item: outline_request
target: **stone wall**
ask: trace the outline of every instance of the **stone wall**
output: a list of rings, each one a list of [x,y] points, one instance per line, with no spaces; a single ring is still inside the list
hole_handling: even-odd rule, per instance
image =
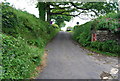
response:
[[[104,42],[102,41],[111,40],[116,40],[116,37],[113,35],[115,34],[113,34],[107,30],[99,30],[91,32],[96,34],[96,37],[97,41]]]

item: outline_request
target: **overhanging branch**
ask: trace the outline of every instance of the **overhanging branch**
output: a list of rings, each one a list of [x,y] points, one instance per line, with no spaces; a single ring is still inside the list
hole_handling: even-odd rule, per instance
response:
[[[76,17],[74,16],[78,16],[82,13],[80,12],[79,14],[75,15],[71,14],[67,14],[55,13],[51,13],[51,15],[62,15],[71,16]]]
[[[69,12],[70,13],[76,11],[75,9],[70,9],[72,10],[67,10],[55,12],[51,12],[51,14],[54,13],[61,14]]]
[[[73,4],[71,5],[78,9],[84,10],[88,10],[90,9],[84,8],[82,8],[77,6],[72,2],[69,3]]]
[[[72,2],[70,2],[75,8],[83,10],[89,10],[93,12],[98,16],[98,14],[96,10],[84,8],[81,8],[77,6]]]
[[[70,6],[68,7],[62,7],[54,8],[50,8],[51,10],[54,9],[70,9],[72,7]]]

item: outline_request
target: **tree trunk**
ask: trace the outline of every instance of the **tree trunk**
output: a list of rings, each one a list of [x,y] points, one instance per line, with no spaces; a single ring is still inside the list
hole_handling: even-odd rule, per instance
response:
[[[50,9],[50,2],[47,2],[47,22],[49,22],[49,24],[51,20]]]
[[[45,2],[38,2],[39,15],[39,18],[44,21],[45,21],[46,10],[45,6],[46,8]]]

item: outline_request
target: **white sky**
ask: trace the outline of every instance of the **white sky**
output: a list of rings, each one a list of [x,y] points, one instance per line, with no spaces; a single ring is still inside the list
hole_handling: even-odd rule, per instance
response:
[[[66,30],[67,27],[74,27],[78,21],[80,23],[78,24],[83,24],[89,21],[90,21],[90,19],[86,20],[80,19],[79,17],[75,17],[69,22],[65,22],[66,24],[66,26],[62,28],[62,30]]]
[[[38,0],[6,0],[8,2],[12,5],[17,9],[21,9],[21,10],[29,12],[29,13],[33,14],[37,17],[39,17],[39,15],[38,8],[34,8],[36,7],[36,1]],[[3,1],[4,1],[4,0],[0,0]]]
[[[39,17],[39,13],[37,8],[35,8],[36,6],[37,1],[36,3],[37,0],[6,0],[8,2],[12,5],[17,9],[22,9],[20,10],[26,11],[30,13],[36,15],[34,16]],[[63,28],[61,29],[65,30],[68,26],[70,26],[72,27],[76,25],[76,22],[80,22],[78,23],[83,24],[86,22],[90,20],[91,19],[87,20],[85,20],[78,18],[80,17],[76,17],[74,18],[69,22],[65,22],[66,24],[67,25]],[[0,0],[3,2],[5,0]]]

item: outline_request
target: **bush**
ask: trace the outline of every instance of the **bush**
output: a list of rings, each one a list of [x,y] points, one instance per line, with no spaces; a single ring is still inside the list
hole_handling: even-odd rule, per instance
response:
[[[104,42],[100,42],[96,41],[97,42],[91,42],[91,33],[92,31],[90,30],[95,29],[95,30],[102,29],[106,29],[110,31],[116,35],[120,35],[119,34],[120,31],[118,30],[116,31],[117,28],[120,28],[120,26],[118,22],[119,22],[119,19],[117,18],[120,18],[120,13],[109,13],[108,15],[104,16],[102,16],[92,21],[86,23],[82,25],[78,25],[74,27],[73,34],[73,39],[80,43],[82,46],[87,47],[91,47],[91,48],[99,50],[99,51],[112,53],[116,55],[119,55],[120,53],[120,45],[114,40],[109,40]]]
[[[49,40],[56,35],[56,34],[59,30],[58,28],[54,28],[54,26],[52,26],[47,22],[45,22],[37,18],[31,14],[28,13],[24,11],[24,12],[20,10],[17,10],[7,5],[3,4],[2,7],[2,24],[3,22],[2,27],[3,34],[4,32],[5,34],[14,36],[15,38],[20,37],[24,38],[27,42],[29,45],[29,42],[31,46],[31,44],[34,45],[35,45],[42,48],[42,47],[46,46],[45,45],[48,41]]]
[[[120,47],[118,43],[117,45],[117,42],[113,40],[107,40],[109,41],[101,42],[97,42],[99,41],[93,42],[91,42],[91,47],[97,49],[97,50],[111,53],[118,54],[120,53]]]
[[[25,44],[25,40],[20,38],[18,39],[15,38],[11,36],[7,36],[3,34],[2,35],[3,40],[2,49],[3,47],[2,51],[3,55],[1,56],[3,57],[2,61],[3,67],[2,65],[3,69],[3,75],[2,77],[6,79],[21,79],[28,78],[34,75],[35,74],[31,74],[35,71],[35,67],[40,64],[42,53],[43,55],[43,49],[38,48],[30,46],[26,43]]]
[[[106,29],[111,31],[113,33],[120,32],[119,27],[120,29],[120,15],[119,17],[120,13],[110,13],[105,16],[102,16],[95,20],[94,21],[93,25],[95,25],[94,28],[98,30],[102,30]],[[96,23],[98,24],[95,24]]]
[[[0,78],[5,79],[24,79],[29,78],[33,76],[34,76],[35,69],[41,62],[41,58],[44,52],[44,48],[46,44],[50,40],[56,35],[59,30],[58,28],[55,28],[48,23],[41,20],[35,17],[35,16],[24,11],[19,10],[15,9],[4,3],[2,3],[2,14],[3,12],[2,19],[2,34],[0,34],[1,35],[2,35],[3,42],[2,47],[2,67],[0,65],[0,69],[2,68],[2,76],[0,76]],[[1,60],[1,56],[0,58]]]
[[[91,27],[90,26],[91,22],[89,22],[87,23],[79,26],[75,26],[73,32],[73,39],[74,39],[80,43],[81,43],[82,46],[88,46],[90,44],[91,38]]]
[[[52,27],[57,28],[58,28],[60,27],[56,24],[52,24]]]

